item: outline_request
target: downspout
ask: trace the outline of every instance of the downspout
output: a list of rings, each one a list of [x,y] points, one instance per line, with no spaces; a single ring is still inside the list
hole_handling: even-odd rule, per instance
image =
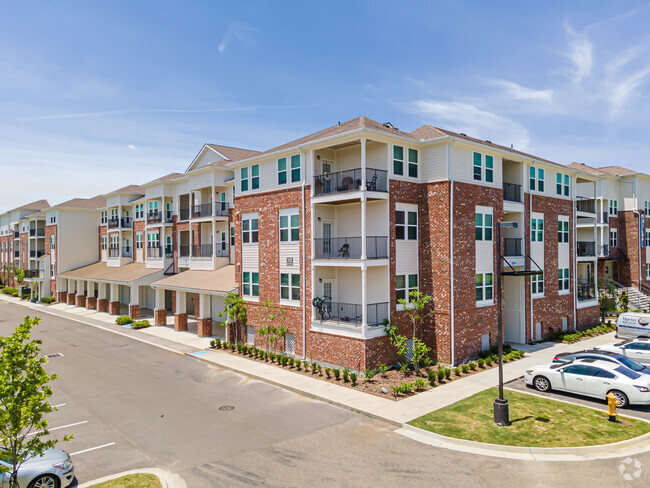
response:
[[[306,283],[306,248],[305,244],[306,236],[306,226],[305,222],[306,218],[305,201],[305,185],[307,166],[305,163],[304,168],[301,189],[302,235],[302,258],[301,262],[302,270],[303,293],[302,308],[302,320],[303,326],[302,341],[303,361],[306,357],[306,290],[307,292]],[[302,150],[301,152],[301,158],[302,156]]]
[[[450,218],[450,286],[451,290],[450,311],[450,327],[451,349],[451,364],[454,365],[455,361],[455,339],[454,335],[455,323],[455,309],[454,300],[455,296],[454,289],[454,239],[453,235],[454,225],[454,183],[451,170],[451,165],[450,144],[447,144],[447,155],[448,175],[450,183],[450,208],[449,212]],[[452,143],[455,142],[452,138]]]
[[[576,208],[577,202],[577,176],[574,188],[572,201],[573,231],[573,245],[571,249],[571,253],[573,260],[573,299],[574,317],[573,330],[577,331],[577,292],[578,294],[577,285],[578,278],[577,271],[577,212]]]
[[[534,326],[534,315],[533,304],[534,302],[532,294],[532,287],[528,287],[530,294],[530,331],[531,343],[535,342],[534,331],[535,333]],[[533,196],[532,191],[529,191],[529,224],[532,219],[532,212]],[[530,248],[531,247],[530,251],[532,255],[532,239]],[[528,238],[530,238],[531,233],[529,232]]]

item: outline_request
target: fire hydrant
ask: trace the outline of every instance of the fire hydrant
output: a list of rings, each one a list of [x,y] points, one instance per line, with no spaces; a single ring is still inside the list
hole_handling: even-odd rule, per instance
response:
[[[614,394],[610,392],[606,396],[608,404],[608,409],[609,421],[615,422],[617,417],[616,408],[617,403],[616,398]]]

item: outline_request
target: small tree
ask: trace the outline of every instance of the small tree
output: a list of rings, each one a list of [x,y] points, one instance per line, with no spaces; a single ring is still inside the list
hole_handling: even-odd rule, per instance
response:
[[[56,374],[48,375],[43,365],[48,361],[41,354],[39,340],[31,340],[31,330],[40,323],[40,318],[26,316],[24,320],[9,337],[0,337],[0,443],[7,448],[11,466],[10,468],[0,464],[0,472],[9,472],[9,488],[17,488],[17,474],[20,467],[29,458],[42,455],[44,451],[55,446],[58,441],[54,439],[44,440],[49,434],[47,421],[45,415],[55,410],[48,402],[52,394],[50,382],[56,379]],[[64,441],[70,440],[72,435],[64,436]]]
[[[627,291],[623,290],[618,300],[619,307],[622,312],[627,312],[629,308],[629,297],[627,293]]]
[[[235,343],[238,343],[237,334],[237,330],[239,326],[245,327],[247,323],[247,311],[245,301],[236,293],[229,293],[225,300],[225,305],[224,312],[219,312],[218,317],[226,317],[226,320],[221,323],[221,326],[226,327],[232,326],[234,330],[233,337]]]
[[[275,345],[276,341],[281,337],[285,336],[287,330],[284,326],[275,327],[284,320],[284,310],[267,299],[262,302],[262,314],[261,319],[264,324],[265,325],[257,330],[262,335],[266,336],[266,344],[267,354],[269,353],[269,349],[271,344]],[[273,347],[274,351],[277,348]]]
[[[609,281],[599,287],[599,304],[601,315],[601,322],[604,323],[607,314],[616,312],[616,303],[615,288],[613,284]]]
[[[22,285],[23,282],[25,277],[25,272],[23,269],[19,268],[14,271],[14,273],[15,279],[18,284],[18,285]]]

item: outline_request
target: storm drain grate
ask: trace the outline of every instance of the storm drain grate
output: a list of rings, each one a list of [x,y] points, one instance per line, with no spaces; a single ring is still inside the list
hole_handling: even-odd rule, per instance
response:
[[[53,354],[49,354],[44,356],[45,358],[50,359],[61,357],[63,357],[63,354],[61,353],[55,353]]]
[[[235,407],[231,405],[223,405],[218,408],[219,411],[231,411],[235,409]]]

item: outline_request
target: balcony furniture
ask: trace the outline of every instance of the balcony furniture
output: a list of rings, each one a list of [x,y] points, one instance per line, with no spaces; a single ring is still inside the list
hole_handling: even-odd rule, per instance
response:
[[[315,196],[344,192],[361,190],[362,178],[362,172],[360,168],[319,175],[314,177],[314,192]],[[388,188],[387,171],[370,168],[366,168],[366,191],[372,191],[387,192]]]
[[[347,258],[349,257],[349,249],[350,245],[348,243],[344,243],[341,247],[338,252],[338,256],[340,257]]]
[[[332,237],[328,238],[314,238],[314,257],[317,259],[361,259],[362,250],[361,247],[362,242],[361,237]],[[366,236],[366,259],[384,259],[388,258],[388,236]]]

